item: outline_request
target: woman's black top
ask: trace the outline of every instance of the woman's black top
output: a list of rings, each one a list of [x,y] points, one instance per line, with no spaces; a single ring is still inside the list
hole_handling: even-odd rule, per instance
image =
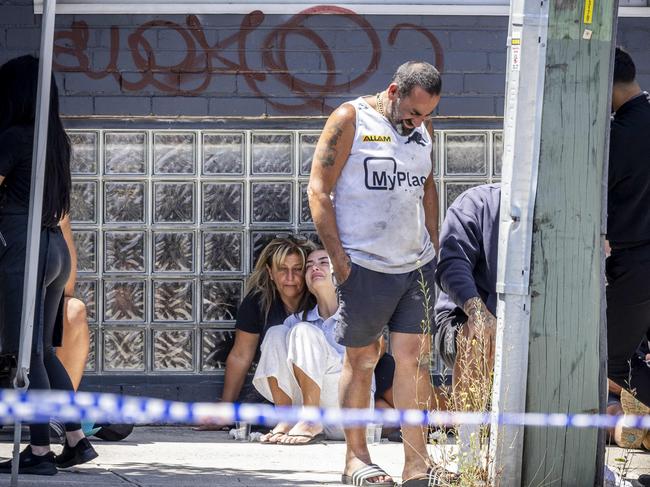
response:
[[[249,292],[242,301],[238,309],[237,314],[235,329],[251,333],[260,335],[260,342],[262,341],[267,330],[272,326],[278,325],[282,324],[289,315],[285,309],[283,302],[276,296],[272,303],[267,316],[265,315],[260,294]]]
[[[0,175],[5,177],[4,181],[0,190],[0,205],[6,214],[28,214],[30,193],[33,143],[34,131],[32,126],[12,126],[0,133]]]
[[[33,144],[33,127],[23,126],[14,126],[0,132],[0,176],[5,176],[0,188],[0,273],[0,354],[12,354],[17,353],[22,312],[22,298],[26,253]],[[46,259],[43,253],[47,251],[48,232],[60,233],[59,228],[51,229],[42,227],[38,275],[43,276]],[[60,346],[62,337],[63,296],[58,307],[53,339],[53,346]],[[43,306],[43,293],[37,293],[42,298],[35,311],[34,336],[38,337],[42,332],[42,317],[40,311]],[[40,352],[39,348],[42,341],[33,340],[34,351]]]
[[[235,329],[249,333],[256,334],[260,337],[256,351],[254,360],[255,364],[259,359],[260,347],[266,332],[271,326],[281,325],[288,316],[281,299],[277,298],[272,302],[268,315],[266,317],[261,300],[261,295],[249,292],[244,298],[238,308],[237,312]],[[210,360],[217,362],[226,362],[228,356],[234,344],[234,337],[231,336],[226,339],[224,343],[217,345]],[[253,402],[263,401],[263,397],[259,396],[254,398]]]

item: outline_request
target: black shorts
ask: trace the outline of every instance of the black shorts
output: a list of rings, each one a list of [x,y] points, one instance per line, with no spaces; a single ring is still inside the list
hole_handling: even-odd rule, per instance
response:
[[[436,261],[435,257],[432,261],[413,271],[400,274],[391,274],[372,271],[353,263],[348,279],[336,288],[340,307],[336,327],[336,341],[347,347],[363,347],[369,345],[379,339],[385,327],[391,332],[422,334],[432,332],[433,323],[426,323],[425,292],[421,283],[424,282],[429,298],[429,307],[433,308],[435,283],[434,276]]]
[[[444,312],[444,314],[438,315],[436,319],[438,327],[434,339],[435,348],[436,352],[443,361],[450,374],[453,369],[457,353],[457,337],[459,329],[467,322],[467,317],[464,313]]]

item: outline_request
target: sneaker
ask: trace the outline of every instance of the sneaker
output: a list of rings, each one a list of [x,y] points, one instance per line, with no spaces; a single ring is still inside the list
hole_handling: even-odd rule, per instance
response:
[[[42,456],[33,455],[31,446],[27,446],[19,455],[19,474],[48,475],[55,475],[57,472],[54,453],[51,451]],[[11,473],[12,460],[8,460],[0,463],[0,473]]]
[[[616,443],[623,448],[637,449],[641,447],[646,434],[646,430],[639,428],[629,427],[625,425],[625,416],[623,416],[623,420],[617,425],[615,435]],[[625,414],[630,415],[645,415],[650,414],[650,408],[640,402],[628,391],[624,389],[621,392],[621,404]]]
[[[61,454],[56,456],[55,460],[57,468],[67,468],[76,465],[82,464],[95,459],[98,455],[86,437],[79,441],[75,447],[72,447],[66,442]]]

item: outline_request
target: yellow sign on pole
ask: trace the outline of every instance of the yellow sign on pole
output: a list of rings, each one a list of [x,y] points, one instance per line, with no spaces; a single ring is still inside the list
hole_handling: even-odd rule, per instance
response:
[[[591,24],[593,19],[593,15],[594,5],[595,0],[585,0],[584,15],[584,19],[583,17],[584,24]]]

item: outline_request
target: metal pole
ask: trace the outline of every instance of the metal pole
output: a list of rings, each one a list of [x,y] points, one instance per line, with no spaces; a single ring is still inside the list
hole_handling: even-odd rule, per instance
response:
[[[536,66],[544,78],[543,92],[528,109],[537,113],[543,112],[541,130],[538,122],[530,130],[526,118],[517,119],[514,138],[517,173],[507,174],[512,181],[528,170],[531,159],[536,169],[530,173],[531,196],[527,210],[528,219],[534,214],[534,227],[526,247],[529,256],[524,263],[529,267],[513,268],[510,275],[507,267],[517,253],[517,247],[505,247],[510,251],[501,254],[506,280],[500,286],[505,293],[503,303],[506,331],[501,337],[501,363],[509,375],[502,374],[497,393],[505,404],[514,396],[523,412],[523,395],[519,385],[526,374],[525,411],[548,413],[588,413],[598,408],[599,382],[598,377],[601,262],[599,252],[602,165],[605,159],[605,135],[607,128],[607,99],[610,80],[609,64],[613,34],[614,0],[569,2],[545,0],[548,14],[537,26],[527,27],[525,10],[522,31],[521,77]],[[593,485],[597,480],[598,437],[595,430],[564,428],[527,428],[496,444],[503,452],[516,441],[518,455],[523,450],[517,481],[505,476],[502,485],[533,485],[550,482],[560,485]],[[515,201],[515,184],[502,202],[514,223],[508,224],[508,214],[502,216],[502,229],[515,228],[501,238],[509,241],[517,229],[516,215],[511,212],[521,206],[504,203]],[[518,292],[523,296],[520,303],[527,322],[511,321],[508,312],[509,294]],[[536,158],[516,153],[522,135],[533,139],[526,143],[536,145]],[[524,67],[527,60],[526,43],[539,46],[530,53],[539,55],[535,64]],[[517,104],[531,97],[523,83],[519,87]],[[493,467],[509,472],[508,462],[501,457]],[[507,367],[508,361],[522,358],[520,370]],[[527,288],[508,290],[509,284],[523,283]],[[513,18],[512,37],[514,42],[517,19]],[[511,79],[515,51],[511,45]],[[540,5],[531,5],[531,14],[539,11]],[[517,273],[526,279],[511,282]],[[527,362],[522,353],[528,353]]]
[[[29,385],[28,375],[32,348],[33,328],[35,312],[36,289],[38,276],[39,254],[42,212],[44,180],[51,84],[53,43],[56,4],[56,0],[45,0],[42,21],[36,115],[35,121],[29,213],[22,309],[22,315],[17,369],[13,384],[16,390],[26,390]],[[12,487],[18,486],[18,474],[21,432],[21,422],[17,421],[14,428],[14,444],[11,483]]]
[[[603,174],[601,186],[602,199],[601,220],[601,282],[600,301],[601,305],[600,316],[599,356],[602,358],[607,357],[607,331],[606,308],[605,279],[605,242],[607,230],[608,169],[610,165],[606,162],[603,166]],[[607,430],[601,428],[599,432],[596,465],[596,485],[602,485],[604,481],[604,467],[605,463]],[[607,365],[605,360],[600,360],[600,369],[599,414],[606,414],[608,390]],[[613,74],[616,42],[613,42],[610,51],[609,72]],[[611,82],[608,86],[607,104],[606,109],[610,112],[613,85]],[[612,29],[614,40],[618,29],[618,17],[614,16]],[[604,154],[609,154],[609,129],[605,136],[605,145]],[[614,11],[619,12],[619,0],[614,0]]]
[[[512,0],[510,8],[510,20],[508,40],[508,66],[505,101],[503,175],[499,235],[499,246],[497,280],[498,303],[497,308],[497,332],[492,406],[495,413],[511,413],[524,412],[526,404],[526,372],[528,364],[528,334],[530,315],[530,269],[534,203],[536,195],[545,73],[546,42],[548,22],[548,0]],[[491,426],[490,449],[490,477],[492,485],[521,485],[521,480],[524,427],[499,425],[495,420]]]

